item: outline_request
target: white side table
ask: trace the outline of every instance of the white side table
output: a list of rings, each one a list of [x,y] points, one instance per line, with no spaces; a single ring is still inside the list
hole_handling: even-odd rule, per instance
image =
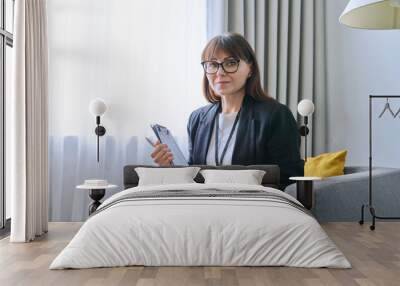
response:
[[[106,190],[106,189],[115,188],[118,186],[116,185],[110,184],[99,186],[90,185],[86,184],[82,184],[84,185],[79,185],[75,188],[79,189],[90,190],[89,192],[89,196],[93,201],[89,206],[89,215],[91,215],[101,204],[100,200],[104,197]]]
[[[310,177],[304,176],[302,177],[291,177],[288,179],[295,181],[296,181],[297,197],[297,198],[306,208],[310,210],[313,206],[313,181],[318,181],[324,179],[321,177]]]

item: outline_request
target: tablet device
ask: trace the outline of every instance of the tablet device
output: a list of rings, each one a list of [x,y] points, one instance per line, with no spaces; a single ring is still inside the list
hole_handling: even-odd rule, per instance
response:
[[[183,166],[188,166],[188,164],[183,154],[171,133],[166,127],[156,124],[150,126],[153,130],[159,141],[163,144],[167,144],[173,155],[173,159],[171,163],[172,165]]]

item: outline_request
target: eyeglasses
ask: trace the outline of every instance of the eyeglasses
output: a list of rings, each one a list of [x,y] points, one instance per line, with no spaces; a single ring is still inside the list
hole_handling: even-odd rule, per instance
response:
[[[224,72],[229,73],[235,73],[238,69],[240,60],[238,59],[229,59],[220,63],[216,61],[204,61],[201,63],[206,74],[213,74],[217,73],[220,66],[221,66]]]

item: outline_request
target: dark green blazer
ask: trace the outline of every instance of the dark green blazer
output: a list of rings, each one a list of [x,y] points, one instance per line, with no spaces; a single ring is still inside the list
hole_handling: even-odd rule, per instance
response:
[[[290,184],[289,176],[304,176],[304,162],[300,156],[300,137],[297,125],[292,113],[288,107],[273,99],[259,101],[248,95],[246,95],[243,101],[232,158],[232,165],[250,165],[263,164],[261,165],[274,164],[279,165],[280,169],[281,190]],[[212,134],[215,117],[221,109],[220,103],[215,103],[199,108],[191,113],[187,126],[189,139],[189,165],[206,165],[206,160],[207,152]]]

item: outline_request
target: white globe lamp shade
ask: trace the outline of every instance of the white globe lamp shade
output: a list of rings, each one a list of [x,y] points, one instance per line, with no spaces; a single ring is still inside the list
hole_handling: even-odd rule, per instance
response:
[[[90,113],[94,116],[101,116],[106,112],[107,108],[107,107],[104,101],[98,98],[96,98],[90,102],[89,109]]]
[[[301,100],[298,105],[298,113],[303,116],[310,116],[314,111],[314,105],[312,101],[307,99],[303,99],[305,100]]]
[[[354,28],[369,29],[400,29],[400,0],[351,0],[347,5],[339,18],[340,23]]]

